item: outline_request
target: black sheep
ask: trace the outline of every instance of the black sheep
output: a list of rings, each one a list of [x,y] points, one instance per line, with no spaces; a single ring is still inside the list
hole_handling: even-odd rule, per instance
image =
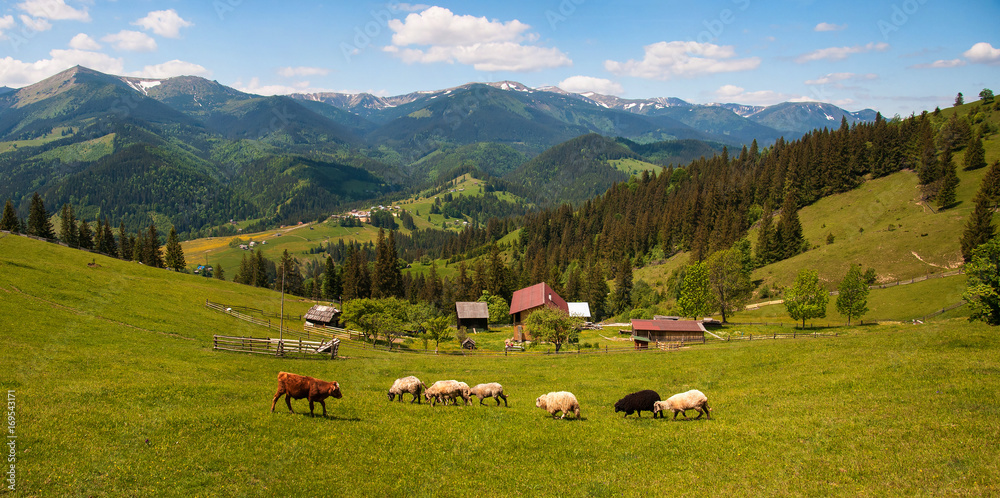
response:
[[[615,403],[615,412],[625,412],[626,417],[634,412],[638,412],[638,415],[641,419],[641,411],[647,411],[654,412],[654,418],[656,418],[656,414],[654,411],[654,403],[661,400],[660,395],[652,390],[643,390],[627,395]]]

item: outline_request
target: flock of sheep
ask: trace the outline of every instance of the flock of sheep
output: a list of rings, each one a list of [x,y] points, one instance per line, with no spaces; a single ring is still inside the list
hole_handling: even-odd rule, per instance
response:
[[[471,388],[466,383],[453,380],[437,381],[428,388],[414,375],[395,380],[388,392],[389,402],[397,399],[401,402],[405,393],[412,394],[411,402],[421,403],[421,394],[433,407],[438,403],[455,405],[460,397],[465,405],[470,405],[472,396],[477,396],[481,406],[486,398],[495,398],[498,407],[501,399],[507,407],[507,399],[503,386],[498,383],[479,384]],[[665,416],[665,412],[672,411],[674,421],[680,413],[687,419],[686,410],[697,410],[699,419],[704,415],[711,420],[707,398],[701,391],[693,390],[673,395],[664,402],[654,390],[644,390],[626,395],[615,404],[615,412],[625,412],[625,417],[637,412],[640,418],[642,410],[652,412],[654,418]],[[329,397],[342,398],[339,383],[324,381],[310,377],[280,371],[278,375],[278,388],[273,398],[271,409],[272,413],[279,398],[284,396],[288,409],[292,413],[291,399],[308,398],[312,415],[315,402],[321,405],[326,416],[325,398]],[[536,400],[536,406],[545,410],[555,418],[560,411],[563,419],[571,412],[575,418],[580,419],[580,404],[573,393],[562,391],[540,395]]]
[[[507,398],[500,383],[479,384],[471,388],[466,383],[453,380],[438,381],[428,387],[415,376],[409,376],[396,380],[387,392],[389,401],[397,400],[402,402],[404,393],[412,394],[411,403],[415,402],[420,403],[421,395],[434,406],[439,402],[443,404],[456,403],[460,397],[466,405],[472,404],[471,397],[476,395],[481,405],[486,398],[495,398],[498,407],[502,398],[507,407]],[[664,402],[654,390],[643,390],[625,396],[615,404],[615,412],[625,412],[625,417],[637,412],[640,418],[642,410],[652,412],[654,417],[665,416],[665,412],[672,411],[674,420],[680,414],[687,418],[686,411],[693,410],[698,412],[697,420],[704,415],[711,420],[707,398],[699,389],[673,395]],[[561,418],[565,418],[567,414],[573,413],[575,418],[580,418],[580,405],[575,395],[569,392],[561,391],[541,395],[536,400],[536,406],[547,411],[555,418],[557,413],[562,413]]]

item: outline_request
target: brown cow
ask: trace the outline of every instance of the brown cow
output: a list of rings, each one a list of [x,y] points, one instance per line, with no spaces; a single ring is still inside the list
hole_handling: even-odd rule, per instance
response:
[[[278,381],[278,389],[272,401],[271,412],[274,412],[276,402],[284,393],[286,403],[290,411],[294,413],[291,404],[291,399],[309,398],[310,414],[314,417],[314,402],[320,403],[323,408],[323,417],[327,416],[326,408],[324,400],[330,396],[340,399],[342,395],[337,382],[328,382],[310,377],[284,372],[279,372],[277,377]]]

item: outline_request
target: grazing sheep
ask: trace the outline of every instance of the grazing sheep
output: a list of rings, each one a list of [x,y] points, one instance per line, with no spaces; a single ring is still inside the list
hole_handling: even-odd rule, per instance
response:
[[[389,401],[393,401],[398,395],[400,403],[404,393],[410,393],[413,397],[410,403],[416,402],[420,404],[421,391],[427,387],[415,376],[409,376],[395,380],[388,392],[388,397]]]
[[[653,413],[655,419],[658,413],[654,411],[654,404],[661,399],[659,394],[652,390],[643,390],[627,395],[614,404],[615,412],[625,412],[626,417],[636,411],[641,419],[641,411],[648,411]]]
[[[567,414],[572,411],[578,420],[580,417],[580,406],[575,396],[569,392],[552,392],[539,396],[536,400],[536,406],[546,410],[555,418],[556,412],[562,412],[561,419],[564,419]]]
[[[703,414],[709,419],[711,419],[710,412],[711,408],[708,405],[707,397],[699,390],[691,390],[684,393],[676,394],[664,401],[658,401],[654,403],[654,416],[659,413],[670,410],[674,413],[673,420],[676,420],[677,413],[681,413],[687,420],[686,410],[696,410],[700,413],[696,419],[700,419]]]
[[[424,396],[426,400],[431,401],[431,406],[435,406],[437,402],[447,403],[449,401],[454,401],[459,397],[463,398],[466,404],[471,404],[470,389],[467,384],[453,380],[446,380],[444,381],[438,381],[424,391]]]
[[[479,384],[471,389],[471,395],[477,396],[481,405],[482,405],[485,398],[494,398],[498,407],[502,398],[506,408],[507,406],[507,398],[503,391],[503,386],[498,383],[487,383],[485,384]]]

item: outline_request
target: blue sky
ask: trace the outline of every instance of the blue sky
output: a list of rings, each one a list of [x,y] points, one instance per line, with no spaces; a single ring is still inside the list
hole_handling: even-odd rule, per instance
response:
[[[293,0],[284,2],[240,0],[109,1],[105,0],[9,0],[0,9],[0,85],[21,87],[77,64],[110,73],[159,78],[185,74],[204,76],[245,91],[263,94],[327,91],[368,92],[386,95],[447,88],[473,81],[515,80],[533,87],[556,85],[575,92],[595,91],[627,98],[677,97],[693,103],[726,102],[765,105],[791,100],[820,100],[854,110],[870,107],[890,116],[950,105],[959,90],[972,100],[984,86],[1000,91],[1000,1],[945,2],[941,0],[854,1],[762,0],[710,0],[697,2],[565,0],[442,1],[425,4],[390,2]]]

